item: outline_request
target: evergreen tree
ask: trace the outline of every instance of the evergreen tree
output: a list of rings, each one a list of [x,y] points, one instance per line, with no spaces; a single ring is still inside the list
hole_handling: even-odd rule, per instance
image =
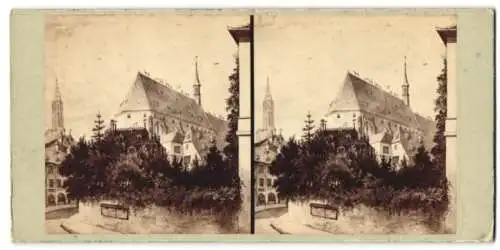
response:
[[[303,136],[303,140],[307,143],[308,143],[312,140],[313,134],[314,124],[314,120],[311,119],[311,115],[309,111],[307,115],[306,114],[306,119],[304,122],[305,124],[303,128],[303,132],[304,132]]]
[[[236,67],[234,68],[232,73],[229,77],[229,96],[226,100],[226,106],[228,125],[228,131],[226,135],[226,145],[223,150],[225,156],[229,166],[236,171],[238,168],[238,139],[237,132],[238,128],[239,108],[239,61],[236,55],[235,59]]]
[[[93,133],[92,139],[93,137],[94,141],[99,142],[103,139],[103,129],[105,128],[104,121],[103,119],[102,121],[102,117],[100,113],[99,112],[96,116],[96,120],[94,122],[94,128],[92,129]]]
[[[445,179],[446,159],[446,142],[444,134],[445,130],[445,125],[447,113],[447,62],[445,58],[443,61],[444,67],[440,74],[437,78],[438,84],[437,92],[438,96],[435,101],[435,109],[436,115],[435,119],[436,125],[436,131],[433,139],[434,145],[431,151],[433,158],[433,162],[438,172],[439,177],[444,185],[446,178]]]

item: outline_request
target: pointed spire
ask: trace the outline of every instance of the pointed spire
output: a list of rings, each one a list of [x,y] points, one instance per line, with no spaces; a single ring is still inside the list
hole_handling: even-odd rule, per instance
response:
[[[266,93],[265,95],[266,99],[272,99],[272,97],[270,89],[269,80],[269,76],[267,76],[266,83]]]
[[[404,56],[404,85],[409,85],[407,74],[407,58],[408,57]]]
[[[404,81],[402,87],[402,95],[404,103],[408,106],[410,106],[409,86],[409,83],[407,75],[407,63],[406,56],[404,56]]]
[[[56,78],[55,94],[55,100],[62,100],[62,96],[60,92],[60,89],[58,79]]]
[[[195,59],[195,81],[193,86],[194,90],[193,96],[194,96],[198,105],[201,106],[201,93],[200,89],[201,87],[198,70],[198,56],[196,56]]]
[[[199,86],[200,82],[198,70],[198,56],[195,56],[195,84],[198,84]]]

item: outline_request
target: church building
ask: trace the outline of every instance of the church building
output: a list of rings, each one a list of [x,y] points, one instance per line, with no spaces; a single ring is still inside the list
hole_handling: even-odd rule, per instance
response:
[[[45,190],[46,206],[65,204],[69,202],[67,192],[63,187],[65,179],[64,177],[60,175],[59,169],[61,163],[70,152],[71,146],[75,144],[75,141],[71,134],[66,132],[64,125],[63,102],[59,87],[59,84],[56,79],[55,96],[52,102],[52,111],[51,115],[52,121],[52,127],[44,132],[45,147],[45,174],[46,188]]]
[[[379,160],[390,161],[397,168],[401,167],[403,161],[410,164],[417,148],[423,143],[427,149],[431,149],[435,126],[434,121],[430,118],[419,115],[411,109],[409,91],[410,85],[408,80],[406,62],[405,57],[404,68],[404,74],[402,86],[402,99],[383,89],[371,81],[360,77],[356,72],[348,72],[338,94],[331,103],[325,118],[327,122],[327,129],[355,129],[361,135],[367,137]]]
[[[284,142],[284,138],[278,133],[277,135],[274,120],[274,103],[270,90],[269,79],[267,79],[265,97],[262,104],[263,116],[263,127],[257,130],[254,146],[255,150],[255,163],[256,179],[257,183],[254,184],[256,189],[257,206],[280,203],[281,202],[279,198],[274,184],[277,178],[276,176],[272,175],[269,170],[270,165],[275,159],[280,150],[280,149]]]
[[[222,117],[216,116],[205,111],[202,106],[201,85],[198,70],[198,62],[196,58],[193,86],[193,98],[172,88],[168,83],[154,79],[147,73],[139,72],[124,101],[120,104],[118,112],[114,115],[113,122],[117,129],[146,128],[150,134],[158,137],[161,143],[166,149],[167,153],[171,159],[182,160],[189,168],[196,159],[199,163],[203,162],[210,146],[214,144],[220,149],[224,147],[227,124]]]

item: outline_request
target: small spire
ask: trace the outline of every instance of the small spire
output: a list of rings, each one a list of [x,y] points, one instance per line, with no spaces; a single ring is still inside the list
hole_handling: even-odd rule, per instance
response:
[[[407,58],[408,57],[404,56],[404,85],[409,85],[407,74]]]
[[[198,56],[195,56],[195,84],[200,85],[199,75],[198,70]]]
[[[272,99],[270,88],[269,80],[269,76],[267,76],[266,83],[266,98]]]
[[[55,100],[61,100],[62,98],[60,91],[59,83],[57,77],[56,79],[55,94]]]

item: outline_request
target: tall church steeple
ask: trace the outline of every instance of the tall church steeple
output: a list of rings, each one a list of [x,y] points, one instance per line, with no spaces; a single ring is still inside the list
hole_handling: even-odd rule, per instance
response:
[[[266,130],[274,130],[275,126],[274,125],[274,104],[271,93],[270,88],[269,81],[269,77],[267,77],[265,97],[263,103],[263,129]]]
[[[409,86],[409,84],[407,74],[407,68],[406,55],[404,58],[404,82],[402,86],[402,95],[404,103],[408,106],[410,106]]]
[[[62,95],[61,95],[59,87],[59,83],[57,79],[56,78],[56,83],[54,99],[52,102],[52,129],[56,130],[58,129],[62,129],[64,128],[63,107]]]
[[[195,60],[195,76],[193,88],[194,88],[194,96],[196,100],[197,104],[201,106],[201,95],[200,91],[201,85],[199,78],[198,67],[198,58],[196,55]]]

